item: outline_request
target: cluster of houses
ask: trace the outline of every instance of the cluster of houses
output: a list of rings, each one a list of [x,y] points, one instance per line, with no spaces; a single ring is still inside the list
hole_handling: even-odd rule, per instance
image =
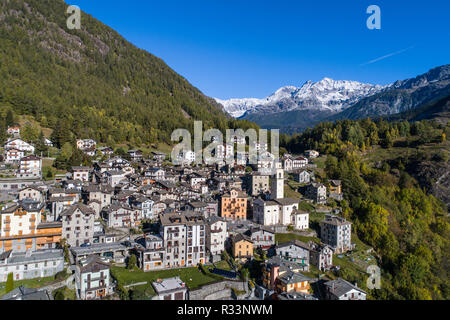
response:
[[[265,249],[269,257],[265,262],[261,287],[263,299],[269,293],[275,293],[284,299],[311,298],[310,279],[301,273],[309,271],[310,264],[323,271],[331,270],[333,254],[352,250],[351,235],[351,223],[338,216],[327,215],[321,224],[320,241],[305,243],[298,241],[277,244],[275,237],[277,230],[293,229],[297,232],[309,229],[309,213],[299,209],[300,198],[285,198],[285,183],[287,174],[304,186],[304,200],[325,204],[327,196],[342,200],[341,181],[330,181],[329,193],[324,185],[315,181],[313,166],[308,162],[319,154],[311,150],[303,156],[295,157],[287,155],[280,159],[269,158],[270,164],[258,161],[251,172],[246,171],[246,163],[231,165],[174,166],[165,162],[166,154],[154,152],[150,158],[145,158],[140,150],[130,150],[128,160],[113,155],[113,151],[106,148],[97,149],[94,139],[77,140],[77,147],[90,155],[99,152],[108,156],[107,160],[94,162],[93,167],[75,166],[67,176],[47,183],[39,179],[43,161],[34,155],[18,156],[19,166],[18,177],[33,178],[30,183],[18,180],[15,185],[5,184],[2,190],[15,197],[13,201],[4,203],[0,212],[0,283],[5,281],[11,272],[15,280],[52,276],[72,263],[75,274],[76,291],[78,299],[97,299],[113,294],[114,286],[109,270],[111,264],[124,264],[132,254],[137,257],[137,266],[145,272],[210,264],[221,260],[225,251],[242,263],[253,260],[255,253]],[[157,280],[153,285],[159,299],[188,299],[188,287],[178,278]],[[328,299],[365,299],[365,293],[354,285],[341,280],[327,285]],[[5,146],[7,162],[10,150],[33,153],[33,147],[18,139],[12,139]],[[225,146],[216,151],[222,158],[234,153],[233,149]],[[66,261],[61,243],[68,245],[70,258]],[[192,154],[180,155],[184,160],[192,160]],[[268,145],[255,145],[264,153]],[[273,168],[267,174],[260,168]],[[170,294],[162,289],[174,287]]]

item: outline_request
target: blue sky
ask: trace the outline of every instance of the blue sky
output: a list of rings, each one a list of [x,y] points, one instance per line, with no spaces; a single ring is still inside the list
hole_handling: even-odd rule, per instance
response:
[[[276,0],[265,1],[243,0],[170,0],[126,0],[65,0],[69,4],[78,5],[81,9],[113,28],[135,45],[161,58],[171,67],[207,95],[224,99],[250,97],[264,98],[282,86],[289,85],[301,86],[307,80],[317,81],[325,77],[381,84],[386,84],[423,73],[436,66],[450,63],[450,1],[444,0],[360,0],[330,1]],[[366,27],[367,7],[374,4],[381,8],[381,30],[370,30]]]

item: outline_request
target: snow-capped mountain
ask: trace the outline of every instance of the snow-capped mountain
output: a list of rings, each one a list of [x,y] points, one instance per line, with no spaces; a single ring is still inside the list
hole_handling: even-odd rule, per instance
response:
[[[225,100],[215,99],[218,103],[222,104],[226,112],[236,118],[251,114],[260,113],[268,114],[273,113],[286,112],[296,110],[324,110],[334,112],[339,112],[349,107],[357,102],[361,99],[379,92],[389,86],[384,86],[360,83],[355,81],[351,81],[341,80],[337,81],[329,78],[325,78],[318,82],[307,81],[302,87],[289,86],[283,87],[265,99],[250,98]]]

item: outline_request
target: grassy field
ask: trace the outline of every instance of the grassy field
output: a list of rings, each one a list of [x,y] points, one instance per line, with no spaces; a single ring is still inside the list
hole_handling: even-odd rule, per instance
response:
[[[224,261],[220,261],[216,263],[215,262],[216,267],[223,270],[231,270],[231,268],[229,264],[227,263],[229,262]]]
[[[149,285],[156,280],[178,276],[185,282],[189,289],[194,289],[200,286],[217,281],[219,279],[210,274],[203,274],[197,267],[155,271],[149,272],[144,272],[138,269],[131,271],[126,269],[126,268],[114,266],[110,269],[121,285],[128,285],[147,281],[147,285]],[[153,288],[150,288],[151,294],[155,294]],[[208,270],[208,267],[204,268]]]
[[[275,236],[275,240],[279,243],[288,242],[292,240],[298,240],[306,243],[309,241],[313,241],[318,243],[321,241],[320,240],[314,237],[310,237],[302,236],[297,234],[291,233],[277,233]]]
[[[285,183],[284,191],[284,195],[287,199],[288,198],[300,199],[302,196],[298,191],[297,193],[298,188],[292,187],[290,181],[289,183]]]
[[[298,209],[303,211],[310,212],[314,211],[315,209],[315,207],[311,204],[307,202],[301,202],[299,203],[299,207]]]
[[[18,288],[19,286],[23,286],[29,288],[38,288],[46,286],[55,282],[57,282],[54,276],[49,277],[39,278],[23,280],[18,280],[14,281],[14,288]],[[0,296],[6,294],[5,288],[6,284],[6,282],[2,283],[0,283]]]

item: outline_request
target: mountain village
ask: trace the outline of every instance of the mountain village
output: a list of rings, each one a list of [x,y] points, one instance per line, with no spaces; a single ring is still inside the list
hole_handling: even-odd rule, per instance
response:
[[[351,253],[362,252],[369,257],[372,249],[352,239],[352,224],[342,217],[339,202],[343,200],[342,181],[321,181],[317,177],[323,155],[311,149],[302,155],[285,155],[278,159],[267,157],[250,166],[245,156],[234,165],[191,165],[196,154],[180,155],[184,165],[173,165],[167,154],[155,151],[147,155],[139,150],[129,150],[126,157],[117,156],[111,147],[99,147],[93,139],[77,140],[76,146],[93,159],[93,166],[77,166],[51,180],[42,179],[43,155],[36,155],[34,146],[20,139],[20,126],[8,128],[9,140],[4,146],[2,173],[0,184],[2,209],[0,213],[0,300],[51,300],[56,298],[87,299],[125,299],[166,300],[366,300],[367,292],[341,276],[343,261],[355,261]],[[217,147],[219,157],[235,156],[234,144]],[[268,153],[268,145],[258,145],[259,154]],[[359,263],[376,259],[372,256]],[[14,286],[6,292],[8,284]]]

